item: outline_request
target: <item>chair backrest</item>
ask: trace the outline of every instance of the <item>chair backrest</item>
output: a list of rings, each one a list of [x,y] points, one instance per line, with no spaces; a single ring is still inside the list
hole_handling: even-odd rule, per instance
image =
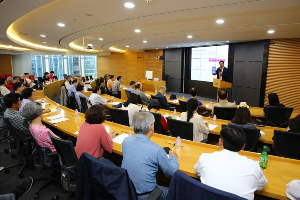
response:
[[[86,77],[86,81],[90,80],[89,79],[89,77],[88,76],[84,76]]]
[[[85,77],[82,77],[82,81],[85,82],[86,81]]]
[[[137,95],[138,100],[138,104],[143,104],[143,103],[141,99],[140,95]]]
[[[160,103],[160,105],[162,109],[166,109],[163,103],[161,98],[159,97],[157,97],[153,95],[151,95],[151,99],[157,99]]]
[[[131,93],[130,91],[126,90],[125,92],[126,92],[127,97],[128,99]]]
[[[161,121],[161,114],[157,113],[151,113],[153,114],[155,119],[154,128],[154,132],[157,133],[161,134],[165,134],[165,130],[164,132]]]
[[[36,77],[38,78],[38,82],[41,83],[43,82],[43,78],[41,77]]]
[[[88,108],[86,98],[84,97],[80,97],[81,105],[81,112],[84,113],[85,113]]]
[[[248,151],[256,152],[257,148],[257,145],[260,133],[260,129],[243,129],[246,135],[246,144],[243,150]],[[222,128],[229,126],[224,124],[223,123]]]
[[[233,107],[214,107],[214,116],[215,114],[218,119],[228,120],[232,120],[234,118],[237,108]]]
[[[35,79],[34,75],[29,75],[30,80],[35,80]]]
[[[91,76],[88,77],[91,79],[93,79],[93,77]]]
[[[181,106],[182,112],[186,112],[187,110],[187,103],[188,102],[184,101],[179,100],[180,106]]]
[[[287,107],[281,107],[271,106],[267,106],[266,109],[266,125],[270,126],[286,128],[288,125],[289,120],[291,115],[293,111],[293,108]]]
[[[66,79],[67,75],[68,74],[63,74],[64,79]]]
[[[3,118],[4,122],[6,126],[10,132],[10,137],[9,137],[11,153],[12,155],[16,155],[16,154],[20,153],[21,147],[21,142],[19,137],[16,131],[13,127],[8,118]]]
[[[5,78],[5,75],[4,74],[0,74],[0,78]]]
[[[119,109],[109,108],[110,114],[113,122],[116,123],[121,124],[127,126],[129,126],[129,121],[128,112],[127,110],[123,110]]]
[[[57,76],[53,76],[54,79],[58,79]]]
[[[298,133],[283,131],[275,130],[274,133],[274,139],[273,137],[274,143],[274,154],[278,156],[289,158],[296,159],[300,160],[300,150],[299,146],[300,142],[300,133]]]
[[[5,103],[0,103],[0,116],[3,116],[5,111],[6,111],[7,107]]]
[[[245,198],[240,197],[234,194],[223,191],[209,186],[198,181],[190,177],[186,174],[177,170],[173,176],[170,185],[168,192],[167,199],[168,200],[178,199],[175,197],[185,197],[185,199],[192,200],[200,200],[198,199],[205,200],[217,199],[224,200],[245,200]]]
[[[75,96],[74,92],[71,92],[71,94],[68,99],[68,103],[67,107],[71,109],[75,109],[74,110],[76,109],[79,110],[79,107],[77,102]]]
[[[167,120],[169,129],[171,133],[174,137],[178,137],[179,136],[184,139],[193,141],[193,123],[189,122],[186,122],[174,119],[168,118]]]
[[[5,78],[8,79],[6,78],[13,76],[10,74],[5,74]]]

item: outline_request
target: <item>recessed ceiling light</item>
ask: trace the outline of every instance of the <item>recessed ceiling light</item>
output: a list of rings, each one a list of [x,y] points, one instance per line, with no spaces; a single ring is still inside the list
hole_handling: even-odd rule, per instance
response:
[[[157,47],[156,49],[158,49]]]
[[[65,24],[61,23],[56,24],[61,27],[65,27]]]
[[[231,41],[226,41],[226,43],[229,43]]]
[[[134,8],[135,6],[136,5],[130,2],[128,2],[123,5],[127,8]]]
[[[102,41],[103,39],[104,38],[100,38],[98,39]]]
[[[168,48],[167,46],[166,48]]]
[[[187,38],[192,38],[193,36],[192,35],[188,35]]]
[[[136,33],[140,33],[141,31],[138,29],[135,30]]]
[[[46,37],[46,35],[40,35],[40,37]]]
[[[130,46],[127,45],[126,47],[128,48]]]
[[[178,47],[180,47],[179,45]]]
[[[13,45],[8,45],[11,46]]]
[[[128,50],[127,48],[126,50]]]
[[[268,33],[270,34],[272,34],[276,31],[272,30],[269,30]]]
[[[143,43],[147,43],[146,39],[145,41],[144,39]]]
[[[193,45],[195,44],[190,44]]]
[[[224,22],[224,20],[223,19],[220,19],[216,20],[216,23],[221,24],[225,23]]]
[[[100,51],[105,51],[103,49]]]
[[[47,42],[42,42],[45,44]]]

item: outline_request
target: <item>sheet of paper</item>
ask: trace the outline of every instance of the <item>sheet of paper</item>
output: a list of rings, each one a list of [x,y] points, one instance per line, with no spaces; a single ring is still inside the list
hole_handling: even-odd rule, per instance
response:
[[[63,117],[63,115],[59,114],[60,115],[56,115],[49,117],[45,117],[48,119],[52,120]],[[52,111],[52,110],[51,109],[51,111]],[[56,110],[55,109],[55,111],[56,111]]]
[[[260,131],[261,135],[265,135],[266,134],[262,131]]]
[[[55,119],[51,121],[50,122],[50,123],[54,123],[53,124],[65,121],[70,120],[67,118],[57,118],[59,119]]]
[[[42,106],[49,105],[51,104],[47,103],[42,103],[41,102]]]
[[[34,100],[37,102],[41,102],[41,100]]]
[[[110,102],[109,104],[113,105],[117,105],[121,102]]]
[[[181,120],[181,117],[179,116],[177,116],[177,120]]]
[[[170,102],[174,103],[178,103],[180,101],[176,100],[171,100]]]
[[[113,137],[113,142],[120,144],[122,144],[124,139],[130,136],[127,134],[122,133],[124,134],[119,135],[114,138]]]
[[[215,129],[218,125],[209,124],[209,130],[211,130]]]
[[[80,130],[77,131],[73,134],[77,134],[78,136],[79,131]]]

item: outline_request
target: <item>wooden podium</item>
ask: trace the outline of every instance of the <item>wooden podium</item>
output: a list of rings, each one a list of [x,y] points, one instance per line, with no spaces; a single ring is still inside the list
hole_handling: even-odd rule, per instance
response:
[[[214,78],[213,81],[213,87],[219,88],[218,89],[218,90],[222,88],[230,88],[232,87],[232,83],[230,83],[225,81],[219,80],[221,79]],[[219,98],[217,93],[217,102],[219,102]]]

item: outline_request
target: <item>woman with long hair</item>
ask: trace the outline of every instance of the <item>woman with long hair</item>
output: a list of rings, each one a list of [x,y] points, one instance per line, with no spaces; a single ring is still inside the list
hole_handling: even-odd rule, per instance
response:
[[[141,110],[139,106],[137,105],[138,101],[138,97],[135,93],[131,93],[129,97],[128,98],[127,102],[124,103],[122,107],[123,110],[128,110],[129,123],[131,127],[132,125],[133,116]]]

